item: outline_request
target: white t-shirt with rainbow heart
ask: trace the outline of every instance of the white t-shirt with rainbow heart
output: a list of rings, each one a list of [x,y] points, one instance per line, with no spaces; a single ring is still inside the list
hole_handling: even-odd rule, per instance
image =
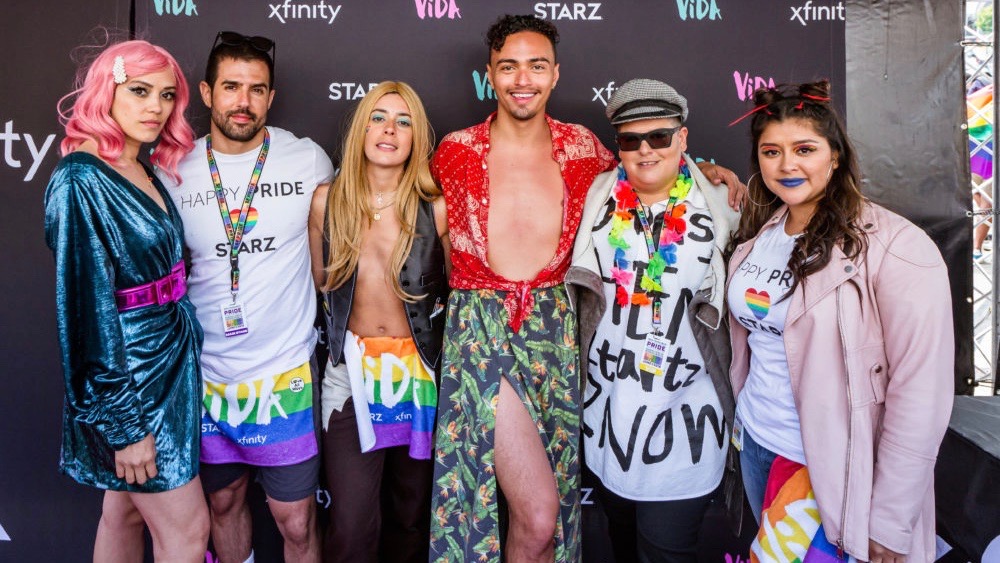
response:
[[[792,393],[783,335],[790,298],[782,299],[790,289],[793,279],[787,265],[797,237],[785,233],[785,223],[784,221],[759,235],[750,253],[731,277],[727,295],[728,305],[736,320],[749,331],[750,367],[748,378],[737,400],[736,415],[755,442],[773,452],[793,461],[805,464],[798,414]]]

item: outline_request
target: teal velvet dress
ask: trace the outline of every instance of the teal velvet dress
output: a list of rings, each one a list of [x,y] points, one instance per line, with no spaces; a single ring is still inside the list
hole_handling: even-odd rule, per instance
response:
[[[45,193],[45,235],[56,261],[57,317],[66,390],[60,470],[82,484],[119,491],[160,492],[179,487],[197,476],[198,466],[201,383],[199,360],[202,332],[187,296],[175,303],[147,306],[119,313],[113,292],[152,282],[169,274],[173,265],[182,259],[183,231],[179,214],[158,178],[153,181],[167,207],[167,212],[110,166],[89,153],[75,152],[63,158],[53,173]],[[158,475],[141,486],[128,484],[115,475],[114,452],[153,433]]]

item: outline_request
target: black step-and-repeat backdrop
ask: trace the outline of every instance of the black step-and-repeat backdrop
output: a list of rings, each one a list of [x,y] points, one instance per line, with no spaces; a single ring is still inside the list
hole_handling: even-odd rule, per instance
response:
[[[556,23],[563,38],[558,49],[561,79],[549,105],[552,116],[591,127],[609,147],[612,131],[602,112],[615,87],[634,77],[650,77],[667,81],[688,97],[691,110],[689,144],[692,155],[721,162],[745,176],[749,149],[745,123],[730,129],[727,124],[748,109],[747,95],[760,86],[830,77],[841,108],[866,100],[845,100],[845,0],[620,0],[613,2],[569,2],[437,0],[110,0],[84,3],[58,0],[35,3],[19,0],[5,5],[0,97],[0,180],[3,274],[0,278],[0,366],[6,391],[0,397],[0,561],[88,560],[100,509],[100,495],[57,474],[62,386],[53,310],[54,288],[52,260],[42,238],[42,197],[47,177],[55,165],[60,132],[55,113],[55,101],[70,89],[75,66],[69,55],[75,46],[92,41],[95,26],[133,32],[171,50],[196,86],[217,30],[232,30],[276,39],[276,97],[268,122],[314,139],[337,159],[341,132],[351,108],[373,85],[387,78],[408,81],[419,91],[439,136],[482,120],[497,104],[483,72],[488,56],[482,35],[501,13],[532,13]],[[707,561],[746,561],[745,542],[727,535],[720,514],[712,513],[703,542]],[[588,561],[610,561],[600,519],[592,506],[586,508]],[[194,97],[189,115],[198,133],[207,131],[208,112]],[[274,541],[264,538],[258,554],[267,562],[278,556]],[[956,221],[957,212],[926,214],[935,221]],[[320,492],[321,506],[330,501]]]

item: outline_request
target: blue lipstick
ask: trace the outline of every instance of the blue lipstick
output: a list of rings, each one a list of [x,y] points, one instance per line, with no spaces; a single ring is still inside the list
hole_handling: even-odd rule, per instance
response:
[[[805,178],[788,178],[784,179],[779,179],[778,181],[782,186],[790,188],[797,187],[805,182]]]

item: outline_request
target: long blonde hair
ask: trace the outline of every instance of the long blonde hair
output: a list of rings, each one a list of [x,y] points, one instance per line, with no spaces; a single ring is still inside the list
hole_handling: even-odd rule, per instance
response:
[[[398,94],[408,106],[412,125],[412,143],[411,152],[405,164],[396,195],[394,209],[401,227],[401,233],[395,245],[386,275],[396,295],[404,301],[413,302],[420,298],[403,291],[399,281],[399,273],[412,247],[420,200],[431,201],[442,194],[430,174],[429,163],[434,144],[434,136],[422,102],[412,87],[403,82],[385,81],[370,90],[355,109],[342,148],[341,169],[331,188],[327,204],[327,222],[326,233],[329,243],[324,291],[335,290],[348,281],[357,269],[361,248],[362,232],[373,223],[374,213],[369,202],[368,165],[364,150],[366,126],[378,101],[387,94]]]

